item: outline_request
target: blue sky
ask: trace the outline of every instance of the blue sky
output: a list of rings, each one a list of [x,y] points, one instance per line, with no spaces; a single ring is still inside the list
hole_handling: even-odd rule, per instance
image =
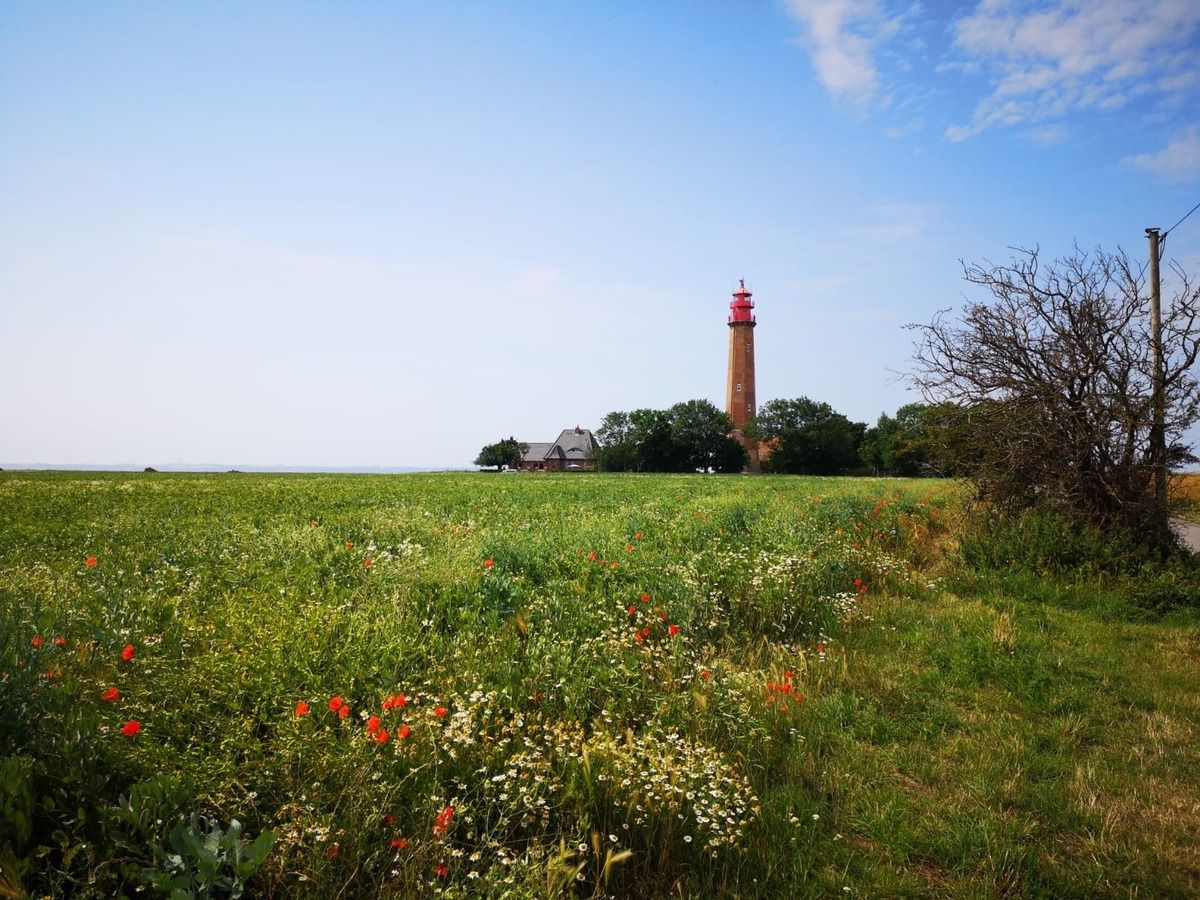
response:
[[[729,293],[744,276],[757,301],[758,400],[810,395],[863,422],[915,398],[895,376],[907,367],[912,341],[902,327],[964,300],[960,261],[1007,260],[1010,246],[1039,246],[1048,255],[1101,246],[1145,258],[1145,226],[1168,227],[1200,198],[1200,6],[1192,0],[891,3],[880,0],[730,2],[210,4],[3,3],[0,13],[0,462],[340,466],[467,465],[483,443],[507,436],[546,441],[573,424],[595,427],[606,412],[704,397],[723,405]],[[1200,212],[1168,237],[1168,256],[1200,275]]]

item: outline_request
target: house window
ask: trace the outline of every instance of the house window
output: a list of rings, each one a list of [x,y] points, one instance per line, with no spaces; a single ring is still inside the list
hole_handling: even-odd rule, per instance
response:
[[[746,408],[747,412],[753,413],[753,404],[749,402],[746,404]]]
[[[752,346],[751,342],[746,342],[745,347],[745,348],[747,352],[751,352],[752,348]]]
[[[738,392],[742,392],[742,385],[741,383],[737,383],[736,387],[736,391]]]

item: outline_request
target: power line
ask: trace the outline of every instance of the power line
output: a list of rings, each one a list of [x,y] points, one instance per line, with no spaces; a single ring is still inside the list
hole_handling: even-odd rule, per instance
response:
[[[1158,254],[1158,258],[1160,261],[1165,253],[1166,245],[1166,239],[1170,232],[1189,217],[1198,209],[1200,209],[1200,203],[1197,203],[1194,207],[1172,226],[1161,233]],[[1147,233],[1151,230],[1147,228]]]
[[[1200,203],[1198,203],[1178,221],[1163,233],[1163,237],[1170,233],[1171,231],[1194,213],[1198,209],[1200,209]]]

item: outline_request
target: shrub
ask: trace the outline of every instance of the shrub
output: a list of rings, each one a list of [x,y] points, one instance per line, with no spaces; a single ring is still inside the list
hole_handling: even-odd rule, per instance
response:
[[[1058,511],[1039,508],[1012,515],[987,510],[966,528],[960,541],[960,550],[963,560],[972,567],[983,570],[1023,569],[1038,572],[1089,574],[1116,574],[1134,571],[1149,559],[1146,547],[1127,531],[1117,528],[1102,529],[1098,526],[1073,520]]]

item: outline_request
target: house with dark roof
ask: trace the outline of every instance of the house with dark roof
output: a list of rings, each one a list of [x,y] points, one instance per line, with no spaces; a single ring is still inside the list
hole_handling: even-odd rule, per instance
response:
[[[599,445],[591,431],[577,426],[573,429],[564,429],[556,441],[550,443],[534,442],[523,444],[522,458],[519,467],[523,471],[594,471],[596,467],[596,458]]]

